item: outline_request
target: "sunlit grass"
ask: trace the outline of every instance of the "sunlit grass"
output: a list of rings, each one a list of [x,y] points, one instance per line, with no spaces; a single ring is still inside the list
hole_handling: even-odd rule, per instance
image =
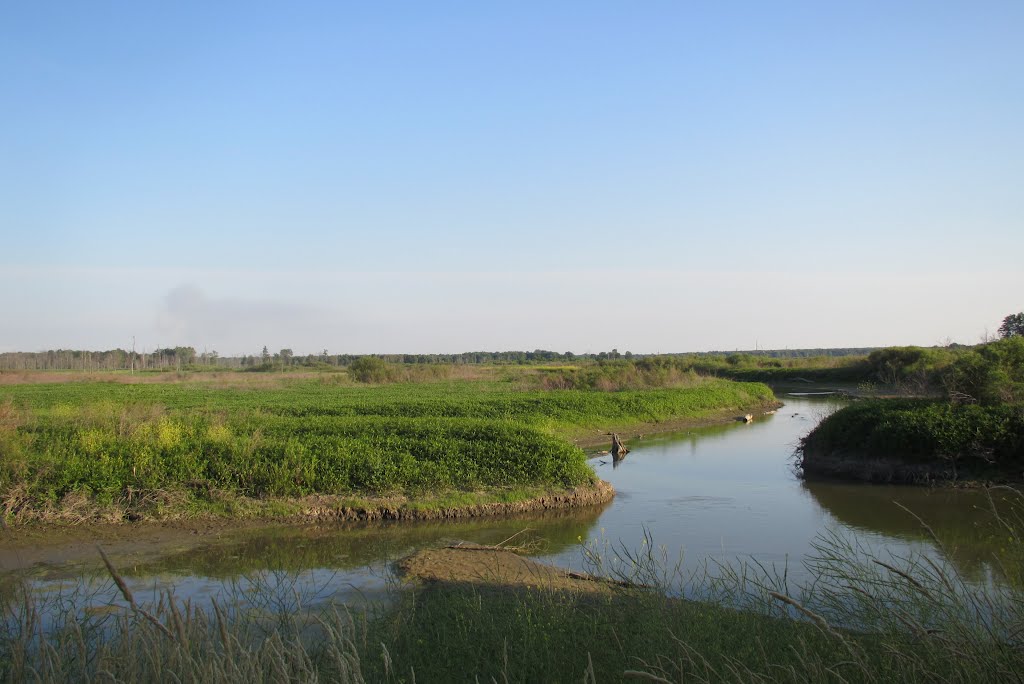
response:
[[[219,388],[204,384],[84,384],[27,385],[4,387],[0,407],[0,443],[6,454],[0,465],[0,501],[13,519],[37,517],[72,520],[87,516],[90,501],[109,519],[126,516],[213,515],[271,514],[282,505],[246,505],[241,496],[256,500],[323,494],[342,496],[468,497],[483,490],[503,495],[513,489],[568,489],[596,481],[582,451],[570,443],[569,437],[637,424],[647,424],[771,404],[774,398],[767,386],[711,380],[689,387],[616,392],[518,390],[505,383],[462,381],[364,386],[334,386],[316,381],[295,382],[279,387]]]

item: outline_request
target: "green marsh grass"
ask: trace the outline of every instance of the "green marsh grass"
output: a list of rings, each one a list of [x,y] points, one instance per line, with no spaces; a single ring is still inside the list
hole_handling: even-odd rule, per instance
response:
[[[572,437],[632,425],[706,416],[723,411],[770,404],[775,399],[767,386],[708,379],[689,387],[617,392],[517,390],[499,382],[440,382],[378,386],[337,386],[302,379],[273,387],[221,388],[207,384],[118,384],[108,383],[42,384],[3,387],[0,399],[0,443],[5,457],[0,464],[0,496],[7,515],[14,518],[87,516],[90,502],[112,515],[231,514],[241,509],[232,497],[263,498],[328,494],[350,497],[397,495],[422,496],[428,493],[564,489],[595,482],[583,452],[569,442]]]

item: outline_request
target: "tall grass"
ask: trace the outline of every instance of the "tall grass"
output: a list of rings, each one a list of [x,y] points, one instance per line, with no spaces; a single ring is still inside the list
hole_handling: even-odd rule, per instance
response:
[[[872,369],[864,356],[775,358],[746,354],[725,355],[697,355],[655,356],[629,360],[623,359],[607,360],[567,367],[537,367],[521,375],[525,384],[550,389],[589,389],[603,391],[617,391],[632,389],[693,386],[713,376],[743,381],[767,382],[791,380],[795,378],[820,382],[856,382],[872,379]]]
[[[453,676],[433,655],[442,644],[465,678],[485,681],[619,681],[623,679],[666,682],[781,681],[806,682],[997,682],[1020,681],[1024,673],[1024,599],[1019,586],[969,583],[953,567],[931,555],[880,556],[839,534],[823,533],[816,545],[816,555],[807,561],[811,579],[795,586],[785,569],[756,564],[706,564],[702,573],[686,574],[647,538],[637,551],[618,546],[589,549],[594,569],[634,586],[608,594],[550,590],[542,586],[508,588],[481,583],[428,586],[406,596],[395,615],[375,625],[393,657],[431,680]]]
[[[122,590],[123,601],[114,611],[91,616],[69,610],[54,620],[46,605],[26,591],[3,604],[4,631],[0,637],[0,680],[14,682],[130,681],[135,682],[298,682],[331,681],[361,684],[365,681],[397,681],[388,674],[368,680],[364,676],[362,659],[371,649],[366,640],[365,613],[359,617],[341,607],[312,616],[298,611],[266,614],[258,610],[259,604],[273,601],[265,592],[248,601],[244,595],[200,607],[175,599],[171,593],[163,594],[155,605],[138,604],[118,573],[111,567],[113,580]]]

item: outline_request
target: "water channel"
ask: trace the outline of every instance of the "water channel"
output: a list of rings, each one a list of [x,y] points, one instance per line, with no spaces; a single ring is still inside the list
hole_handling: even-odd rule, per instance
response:
[[[913,551],[939,555],[927,532],[907,508],[929,524],[956,568],[976,581],[990,581],[998,575],[991,560],[995,548],[987,531],[991,520],[986,494],[972,490],[801,481],[793,467],[793,451],[798,441],[822,416],[839,405],[840,398],[780,395],[786,406],[749,424],[737,423],[659,435],[623,434],[632,451],[617,465],[606,455],[591,460],[598,475],[616,486],[616,499],[603,506],[520,517],[459,522],[274,527],[134,544],[112,549],[111,554],[138,600],[154,600],[165,590],[194,601],[250,593],[296,604],[268,605],[266,609],[312,609],[327,602],[375,600],[388,596],[392,561],[421,547],[459,541],[494,544],[516,535],[515,543],[535,545],[533,555],[547,563],[586,570],[581,545],[620,544],[637,550],[647,534],[673,560],[681,555],[689,568],[710,559],[731,563],[755,560],[763,565],[787,566],[790,576],[799,581],[805,560],[824,531],[833,530],[881,553],[906,554]],[[58,547],[30,562],[19,562],[18,555],[0,551],[0,588],[24,577],[39,594],[77,603],[80,610],[101,610],[115,599],[116,590],[95,554],[63,558]]]

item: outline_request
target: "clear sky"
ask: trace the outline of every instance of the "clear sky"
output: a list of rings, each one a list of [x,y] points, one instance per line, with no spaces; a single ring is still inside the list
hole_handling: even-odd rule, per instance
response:
[[[298,353],[439,352],[516,349],[669,351],[973,342],[1024,304],[1024,1],[673,2],[48,2],[0,4],[0,351],[114,347],[191,345],[229,355],[289,347]]]

